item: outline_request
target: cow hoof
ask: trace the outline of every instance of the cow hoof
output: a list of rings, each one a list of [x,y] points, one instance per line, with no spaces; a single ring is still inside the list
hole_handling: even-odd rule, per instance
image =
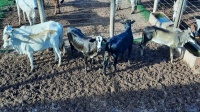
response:
[[[117,8],[115,9],[117,10],[121,10],[121,8],[119,7]]]

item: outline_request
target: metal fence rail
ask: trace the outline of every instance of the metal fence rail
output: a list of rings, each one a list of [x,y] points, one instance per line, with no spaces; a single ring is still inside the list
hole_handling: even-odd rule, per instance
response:
[[[83,32],[87,34],[88,35],[99,35],[103,33],[109,35],[110,14],[110,1],[108,0],[104,0],[102,3],[102,0],[98,1],[99,0],[76,0],[74,1],[70,0],[66,1],[62,4],[60,8],[61,10],[61,14],[57,14],[56,16],[53,15],[54,9],[53,3],[51,3],[51,0],[46,0],[45,3],[45,12],[47,19],[47,20],[51,20],[58,21],[62,23],[65,29],[71,26],[77,27],[84,30]],[[10,8],[14,10],[6,10],[8,9],[7,7],[5,11],[4,9],[5,14],[7,15],[6,18],[2,18],[6,21],[0,22],[1,23],[0,27],[1,29],[0,36],[2,36],[2,29],[8,24],[9,24],[16,28],[21,27],[18,23],[18,18],[16,6],[15,5]],[[21,17],[22,25],[29,25],[28,21],[24,21],[22,14],[21,13]],[[37,12],[37,23],[40,23],[38,11]],[[12,15],[12,18],[9,17],[9,15]]]
[[[190,24],[196,21],[196,16],[199,16],[200,14],[200,1],[196,0],[187,0],[187,5],[186,9],[183,13],[183,15],[181,21],[180,28],[183,29],[187,29],[188,26],[190,26]],[[164,12],[172,21],[173,10],[174,0],[160,0],[159,4],[158,2],[158,7],[157,11]],[[152,12],[153,10],[153,8],[154,0],[144,0],[143,3],[143,4],[146,8]]]

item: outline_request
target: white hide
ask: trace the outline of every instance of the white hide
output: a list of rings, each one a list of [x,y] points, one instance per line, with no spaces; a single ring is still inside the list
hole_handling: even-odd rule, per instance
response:
[[[173,9],[173,20],[174,22],[177,15],[177,12],[179,8],[179,3],[180,5],[181,0],[176,0],[178,1],[174,2]],[[184,12],[187,6],[187,3],[186,5],[187,0],[185,0],[183,6],[183,10]]]
[[[32,25],[35,23],[36,17],[36,12],[35,8],[37,7],[37,3],[36,0],[14,0],[16,1],[17,11],[18,9],[19,24],[21,24],[20,9],[21,9],[24,15],[24,19],[25,19],[25,15],[26,15],[31,26]]]
[[[16,30],[10,29],[10,26],[6,26],[4,29],[3,39],[4,41],[4,48],[11,47],[16,50],[19,54],[24,54],[28,55],[30,61],[31,71],[32,71],[34,67],[33,62],[33,54],[36,50],[37,51],[43,50],[49,48],[53,48],[55,56],[55,59],[56,61],[59,56],[59,62],[58,66],[60,66],[61,62],[61,53],[59,49],[60,40],[59,35],[55,30],[47,30],[43,32],[36,34],[28,34],[23,32],[22,33],[20,29],[14,29]]]
[[[46,30],[54,30],[58,33],[60,37],[58,38],[61,38],[61,42],[59,43],[63,43],[64,30],[62,24],[58,23],[60,22],[51,21],[47,21],[49,22],[45,22],[38,24],[30,26],[22,26],[19,28],[21,31],[22,32],[32,34],[36,34],[42,32]],[[64,50],[64,52],[63,55],[65,52]],[[61,49],[61,46],[60,47]]]

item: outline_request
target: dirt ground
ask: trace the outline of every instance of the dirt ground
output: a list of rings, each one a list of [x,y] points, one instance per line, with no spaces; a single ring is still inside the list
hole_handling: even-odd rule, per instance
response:
[[[35,67],[33,72],[30,72],[30,63],[27,56],[18,54],[14,52],[5,54],[1,54],[0,65],[0,112],[9,112],[13,111],[24,112],[30,111],[35,112],[46,112],[48,111],[67,112],[71,111],[76,112],[88,111],[113,112],[156,112],[200,112],[200,74],[194,74],[187,64],[176,54],[173,65],[169,62],[169,48],[149,41],[145,49],[143,58],[140,55],[139,45],[135,44],[133,45],[133,49],[131,57],[131,64],[129,67],[125,58],[119,61],[117,65],[118,72],[114,73],[112,68],[107,70],[108,75],[104,76],[102,73],[102,64],[103,59],[101,55],[95,57],[95,61],[87,74],[84,74],[84,66],[83,55],[80,53],[76,53],[72,56],[68,46],[66,46],[67,52],[62,58],[62,63],[61,67],[57,67],[57,62],[54,61],[54,54],[50,51],[46,51],[36,52],[34,55],[34,63]],[[87,35],[91,36],[98,35],[109,36],[109,0],[67,0],[61,7],[62,14],[53,15],[53,7],[51,1],[45,3],[46,7],[47,20],[53,20],[61,22],[65,28],[65,30],[70,26],[74,26],[79,28]],[[138,31],[148,24],[139,13],[131,15],[131,10],[128,3],[124,3],[123,10],[118,11],[116,15],[116,34],[124,30],[123,26],[119,22],[120,20],[128,18],[136,20],[136,22],[131,26],[135,36],[139,35]],[[19,27],[18,22],[18,17],[15,7],[2,22],[1,31],[1,35],[4,26],[10,24],[15,28]],[[24,20],[22,24],[29,25]],[[81,13],[88,14],[90,15],[81,15]],[[38,18],[36,22],[40,22]],[[67,44],[67,37],[65,37],[66,41]]]

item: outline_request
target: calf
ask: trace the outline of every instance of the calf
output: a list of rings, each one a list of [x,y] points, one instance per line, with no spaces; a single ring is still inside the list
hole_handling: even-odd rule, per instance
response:
[[[98,52],[100,52],[102,48],[101,45],[102,41],[106,41],[106,40],[102,38],[104,37],[98,36],[94,39],[90,37],[88,37],[82,33],[80,29],[72,27],[68,28],[67,32],[68,38],[71,48],[72,52],[75,49],[79,51],[80,52],[82,52],[84,56],[85,66],[85,75],[87,72],[87,59],[88,57],[92,58],[98,54]]]
[[[136,21],[132,20],[127,20],[126,22],[122,22],[120,23],[125,24],[125,31],[122,33],[118,35],[112,37],[106,44],[105,52],[104,54],[103,71],[104,75],[106,75],[106,67],[107,67],[110,55],[112,55],[114,58],[114,68],[116,72],[116,68],[117,60],[119,56],[119,55],[123,55],[123,54],[128,48],[128,61],[129,65],[130,63],[129,59],[132,48],[133,41],[133,37],[131,28],[131,24],[132,24]]]
[[[6,26],[4,29],[3,34],[4,48],[12,47],[14,49],[20,54],[27,54],[29,58],[30,62],[31,70],[32,71],[34,67],[33,62],[33,52],[43,50],[51,47],[52,48],[53,48],[55,56],[55,59],[56,61],[58,56],[59,60],[58,67],[61,63],[61,53],[59,49],[59,47],[63,40],[59,34],[54,30],[47,30],[43,32],[36,34],[25,34],[18,29],[13,30],[10,26]]]
[[[170,47],[170,55],[171,63],[173,63],[173,54],[174,50],[178,47],[183,47],[185,43],[190,42],[194,43],[195,45],[195,41],[191,38],[190,34],[191,36],[191,29],[188,28],[188,30],[181,31],[177,30],[168,30],[161,28],[160,28],[156,26],[146,26],[143,30],[142,40],[140,44],[141,54],[142,57],[143,55],[144,48],[147,43],[147,42],[152,41],[153,41],[160,44],[165,45]]]
[[[23,11],[24,17],[24,20],[27,20],[25,18],[25,14],[26,14],[29,22],[31,26],[32,25],[35,23],[36,15],[36,9],[37,5],[36,0],[15,0],[16,2],[16,4],[18,12],[19,22],[19,26],[21,24],[20,9]],[[24,15],[24,13],[24,11],[25,13]]]
[[[133,14],[136,9],[136,6],[141,3],[141,0],[130,0],[131,2],[132,9],[131,14]],[[119,10],[121,9],[122,1],[123,0],[116,0],[116,9]]]

